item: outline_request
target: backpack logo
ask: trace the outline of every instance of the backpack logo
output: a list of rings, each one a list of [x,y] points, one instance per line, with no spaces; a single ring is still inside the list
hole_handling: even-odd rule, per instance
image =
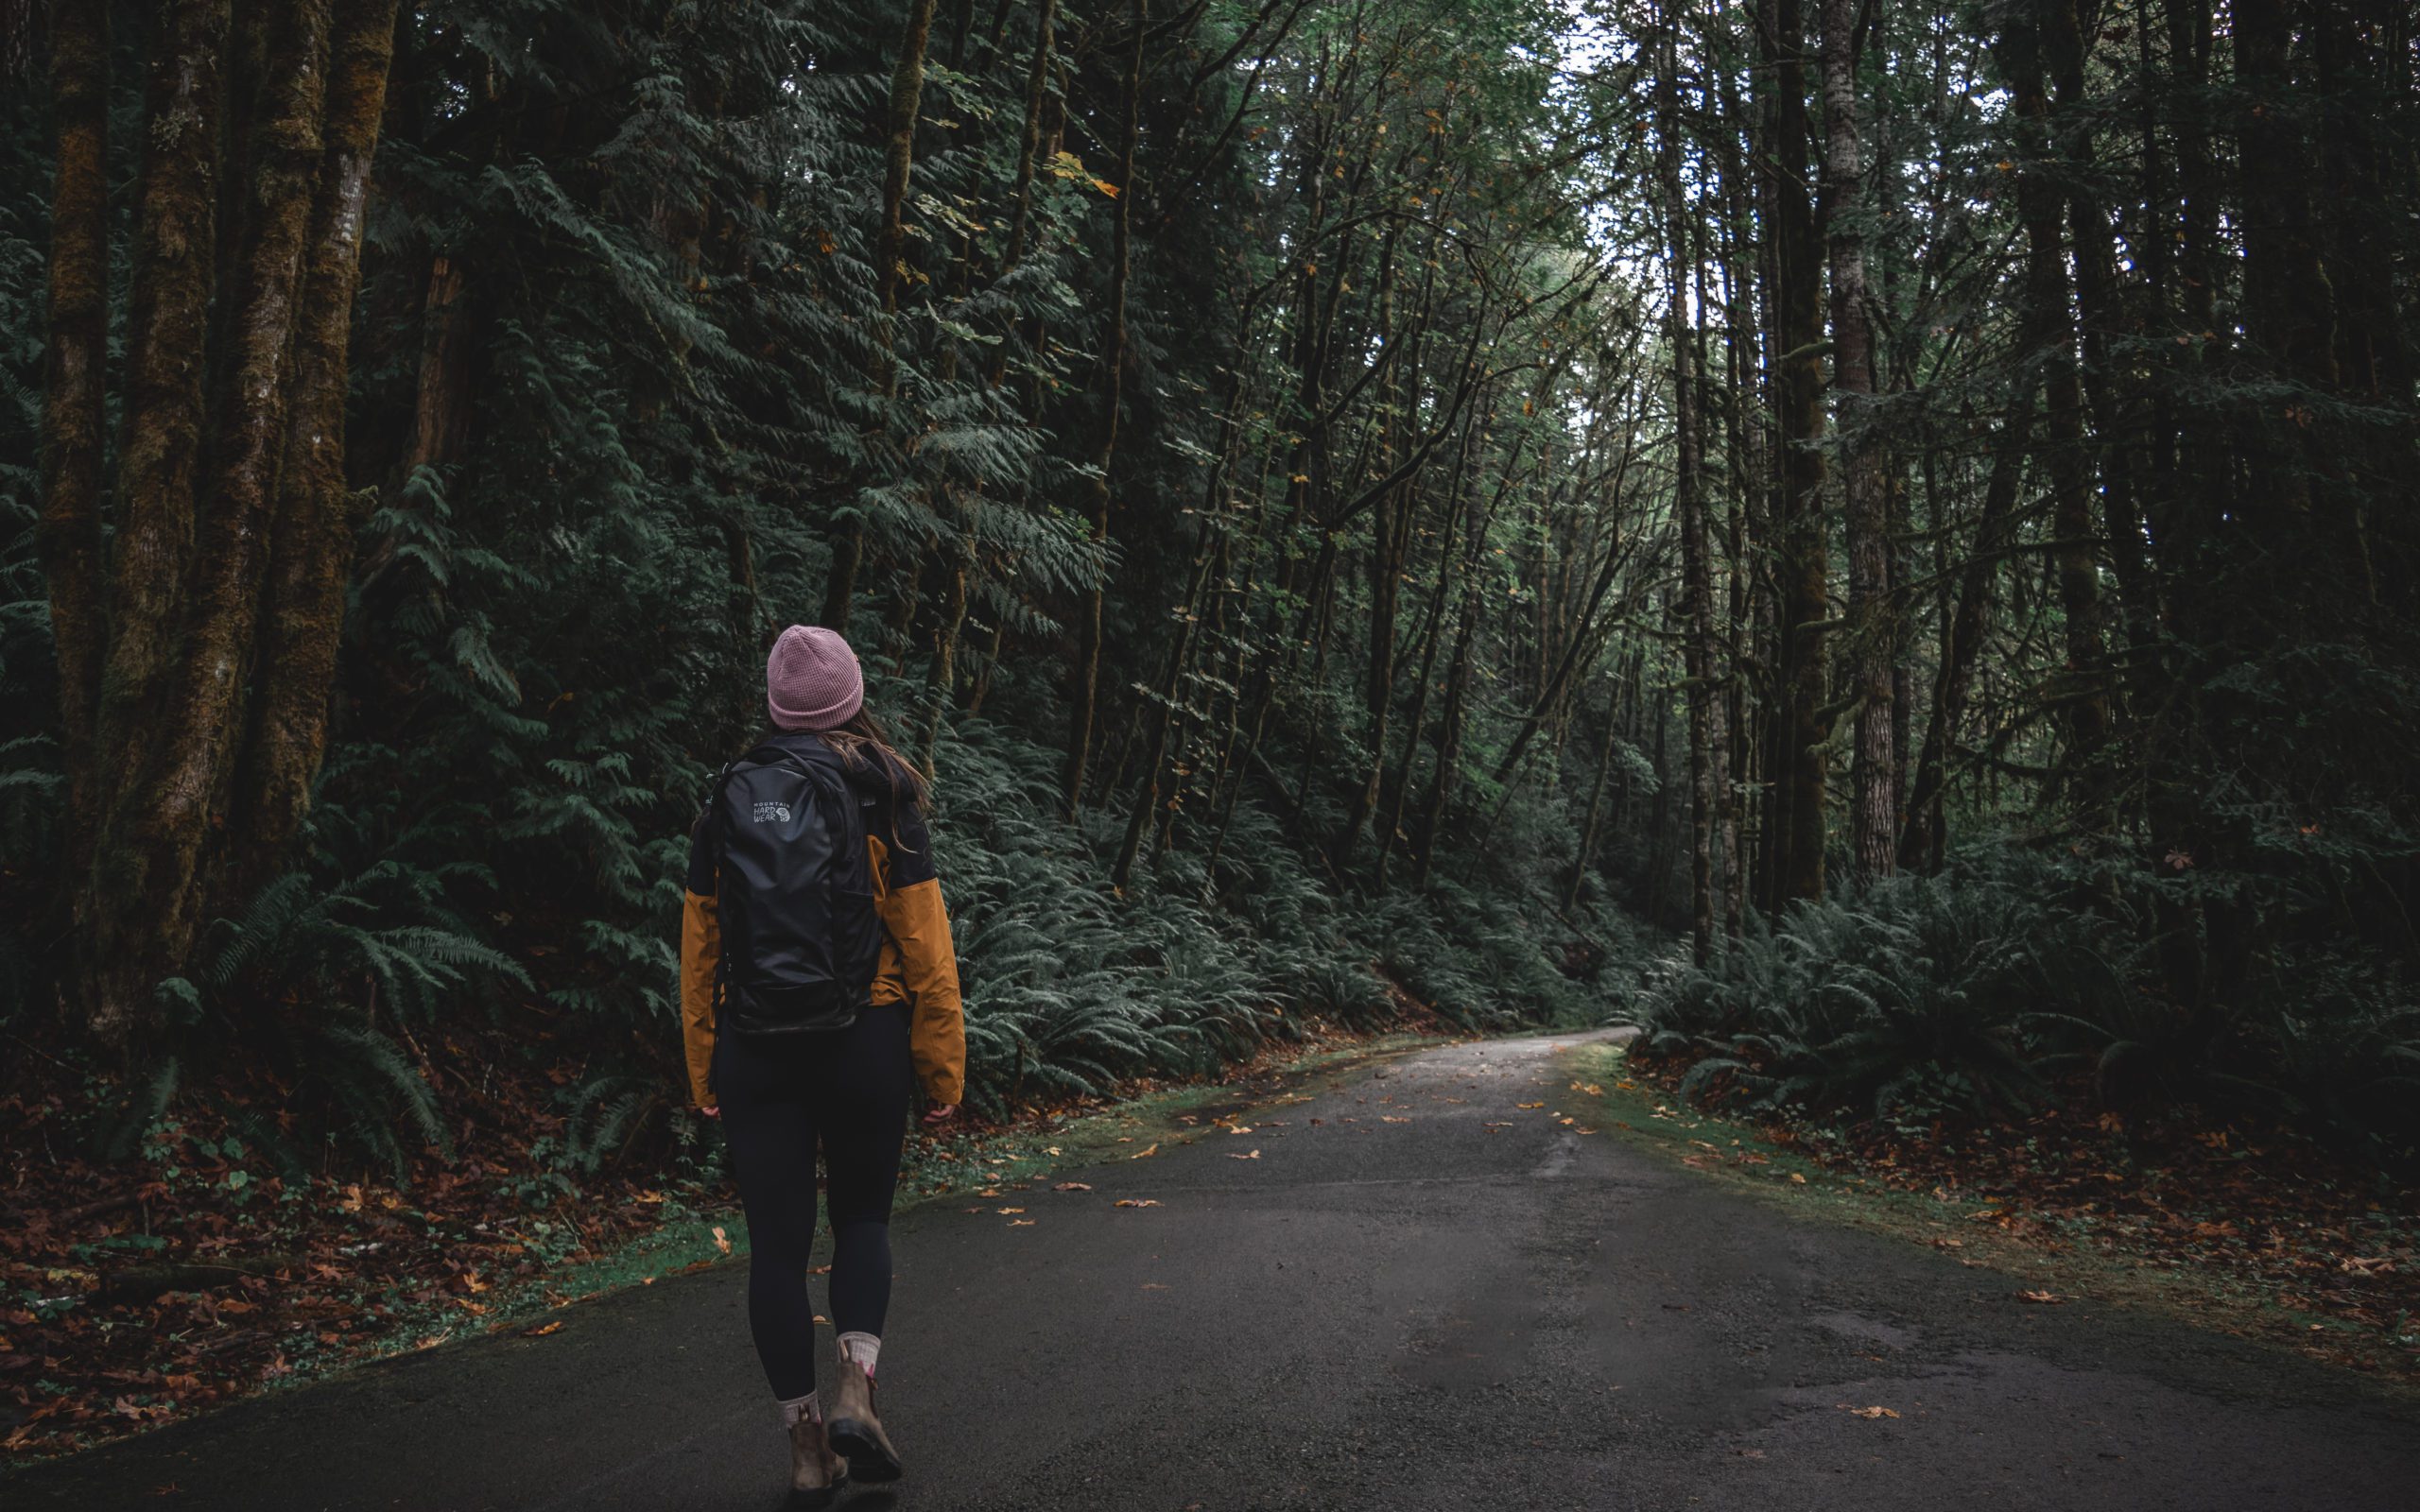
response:
[[[788,823],[793,816],[788,803],[777,801],[757,801],[752,806],[752,822],[760,824],[770,822]]]

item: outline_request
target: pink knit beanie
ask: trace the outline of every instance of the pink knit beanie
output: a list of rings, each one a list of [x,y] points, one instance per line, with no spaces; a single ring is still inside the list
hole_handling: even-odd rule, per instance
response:
[[[858,711],[863,699],[863,679],[858,661],[842,635],[825,627],[795,625],[782,631],[771,651],[767,667],[768,707],[774,725],[784,730],[826,730],[843,724]]]

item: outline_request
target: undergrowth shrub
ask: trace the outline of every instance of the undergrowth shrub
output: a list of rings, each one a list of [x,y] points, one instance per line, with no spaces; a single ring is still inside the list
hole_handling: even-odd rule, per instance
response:
[[[2228,984],[2214,1014],[2195,1019],[2162,991],[2153,897],[2163,881],[2133,868],[2066,862],[2002,846],[1964,853],[1939,876],[1904,876],[1794,904],[1776,920],[1752,918],[1740,937],[1703,967],[1673,950],[1651,965],[1642,991],[1614,1018],[1641,1027],[1640,1054],[1682,1064],[1685,1094],[1756,1109],[1841,1116],[1995,1118],[2081,1091],[2113,1107],[2150,1098],[2292,1118],[2405,1162],[2420,1145],[2420,1005],[2396,963],[2328,950],[2270,951],[2256,977]]]

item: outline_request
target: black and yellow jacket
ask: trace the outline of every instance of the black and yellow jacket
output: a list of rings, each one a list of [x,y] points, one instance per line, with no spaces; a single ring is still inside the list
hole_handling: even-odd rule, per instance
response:
[[[962,1099],[965,1053],[959,982],[948,920],[923,816],[878,771],[851,775],[873,803],[869,813],[868,845],[876,908],[887,929],[870,1001],[876,1006],[907,1002],[911,1014],[910,1051],[918,1080],[934,1105],[954,1105]],[[681,998],[684,1048],[692,1100],[700,1107],[715,1106],[709,1076],[716,1033],[715,990],[720,950],[714,856],[702,823],[693,838],[684,896]]]

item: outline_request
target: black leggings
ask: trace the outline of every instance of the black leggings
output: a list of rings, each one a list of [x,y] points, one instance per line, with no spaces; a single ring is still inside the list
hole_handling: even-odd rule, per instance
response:
[[[821,1143],[834,1242],[830,1280],[831,1317],[836,1332],[881,1333],[892,1279],[888,1227],[913,1083],[907,1012],[900,1004],[869,1007],[849,1030],[770,1042],[719,1035],[715,1045],[713,1079],[750,1234],[749,1317],[755,1347],[776,1399],[792,1400],[816,1390],[814,1314],[805,1284],[816,1219],[816,1158]]]

